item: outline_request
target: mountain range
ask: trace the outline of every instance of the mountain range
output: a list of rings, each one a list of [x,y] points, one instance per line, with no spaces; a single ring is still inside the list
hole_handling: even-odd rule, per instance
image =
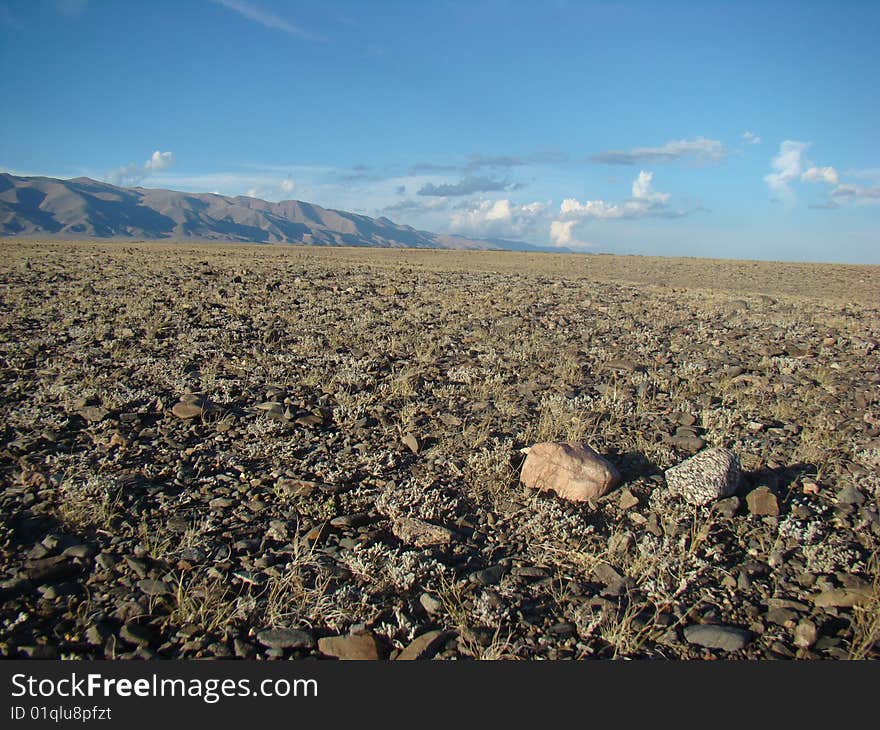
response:
[[[83,177],[66,180],[46,177],[23,177],[0,172],[0,236],[15,236],[74,238],[122,238],[304,244],[311,245],[425,248],[544,250],[539,247],[520,242],[470,238],[428,232],[395,223],[384,217],[376,218],[322,207],[301,201],[287,200],[275,203],[244,196],[231,197],[212,193],[194,193],[138,187],[125,188]]]

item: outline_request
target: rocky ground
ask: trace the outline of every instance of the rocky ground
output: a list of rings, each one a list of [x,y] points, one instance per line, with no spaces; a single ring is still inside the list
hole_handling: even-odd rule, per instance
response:
[[[0,655],[7,657],[225,658],[382,657],[455,659],[730,658],[879,658],[880,641],[880,371],[880,268],[517,254],[26,242],[0,242]],[[576,503],[519,484],[525,446],[556,440],[584,441],[618,467],[624,483],[597,501]],[[665,471],[710,446],[731,448],[744,470],[736,494],[695,507],[666,485]]]

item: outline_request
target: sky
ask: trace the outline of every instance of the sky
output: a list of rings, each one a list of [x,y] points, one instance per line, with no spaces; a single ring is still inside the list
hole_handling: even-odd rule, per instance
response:
[[[467,0],[420,2],[405,0],[0,0],[0,170],[22,175],[86,176],[116,184],[303,201],[391,220],[434,232],[516,240],[580,251],[673,256],[880,263],[880,2],[660,2]]]

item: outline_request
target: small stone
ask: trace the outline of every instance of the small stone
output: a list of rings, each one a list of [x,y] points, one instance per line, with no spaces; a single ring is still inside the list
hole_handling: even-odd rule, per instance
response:
[[[197,402],[194,403],[190,402],[179,402],[173,406],[171,410],[172,414],[178,418],[186,420],[196,418],[202,415],[203,411],[203,408],[201,404]]]
[[[119,635],[121,639],[131,644],[138,646],[148,646],[152,638],[152,634],[148,628],[137,624],[126,624],[121,629]]]
[[[218,498],[211,499],[208,504],[209,508],[213,510],[223,510],[228,508],[234,505],[236,503],[233,499],[222,497],[216,497]]]
[[[738,457],[731,451],[721,448],[712,448],[704,451],[667,470],[665,474],[666,483],[671,493],[682,496],[687,502],[697,505],[706,504],[716,499],[731,496],[736,490],[739,484],[741,473]]]
[[[684,451],[694,453],[705,447],[706,441],[702,438],[695,435],[675,435],[667,438],[668,443]]]
[[[408,433],[402,437],[402,443],[414,454],[418,454],[420,450],[420,444],[418,438],[412,434]]]
[[[404,543],[418,547],[425,547],[431,545],[448,544],[454,541],[455,537],[454,533],[449,529],[414,518],[406,517],[398,517],[392,524],[392,533]]]
[[[870,588],[866,587],[852,587],[850,588],[835,588],[822,591],[811,598],[815,606],[825,608],[825,607],[848,608],[865,605],[871,602],[874,596]]]
[[[395,659],[401,661],[424,659],[430,658],[435,653],[446,636],[445,632],[438,630],[433,630],[425,633],[414,639],[408,646],[404,648]]]
[[[738,651],[744,648],[751,639],[751,632],[738,628],[724,625],[698,624],[685,627],[684,632],[685,639],[688,643],[712,649],[718,649],[730,652]]]
[[[150,596],[157,596],[170,593],[168,586],[163,581],[150,579],[141,579],[137,584],[141,591]]]
[[[234,653],[237,658],[246,659],[252,658],[256,652],[255,646],[239,638],[235,638],[233,642],[233,647]]]
[[[723,517],[730,518],[734,517],[740,508],[741,502],[739,498],[734,496],[717,501],[714,505],[716,512]]]
[[[751,491],[746,498],[749,511],[752,515],[759,516],[779,516],[779,504],[776,496],[770,488],[766,486],[759,486]]]
[[[557,443],[540,443],[532,446],[522,467],[521,480],[527,487],[553,491],[560,497],[575,501],[597,500],[620,483],[621,477],[616,467],[585,444],[573,442],[559,442]]]
[[[798,623],[794,631],[794,643],[798,648],[808,649],[814,645],[818,637],[818,630],[816,624],[812,621],[808,619],[801,619]]]
[[[605,364],[606,369],[615,370],[622,372],[633,372],[637,370],[638,366],[630,360],[626,359],[612,359]]]
[[[372,633],[368,632],[344,636],[326,637],[318,639],[318,649],[322,654],[342,660],[378,660],[384,658],[384,650],[378,639]]]
[[[370,513],[364,512],[338,516],[330,520],[330,525],[334,527],[347,528],[356,528],[369,523],[372,519]]]
[[[312,528],[305,534],[305,539],[310,543],[317,543],[327,538],[331,531],[329,526],[327,523],[323,523]]]
[[[96,557],[95,561],[98,566],[105,571],[111,571],[118,561],[116,557],[108,553],[101,553]]]
[[[315,641],[311,634],[305,631],[287,628],[263,629],[256,636],[257,641],[263,646],[270,648],[281,649],[312,649],[315,645]]]
[[[91,625],[86,629],[85,636],[85,640],[90,644],[101,647],[112,634],[112,632],[107,624],[99,622],[99,623]]]
[[[443,604],[438,598],[428,593],[422,593],[419,599],[419,602],[426,612],[430,615],[437,615],[443,611]]]
[[[85,420],[91,423],[96,423],[105,419],[111,412],[101,406],[87,406],[78,410],[78,414]]]
[[[621,510],[628,510],[638,505],[640,500],[627,488],[621,490],[619,495],[618,504]]]
[[[787,608],[779,607],[770,610],[766,613],[765,617],[768,622],[781,626],[785,626],[789,624],[793,625],[795,620],[797,619],[797,615],[791,610]]]
[[[502,565],[496,565],[474,572],[468,576],[470,581],[479,585],[487,586],[494,585],[500,582],[505,572],[505,567]]]

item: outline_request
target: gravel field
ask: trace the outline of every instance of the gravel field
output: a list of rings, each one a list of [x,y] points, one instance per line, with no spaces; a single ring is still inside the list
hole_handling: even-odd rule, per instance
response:
[[[0,657],[69,658],[713,659],[876,659],[880,654],[880,267],[498,252],[18,241],[0,240]],[[526,449],[539,442],[586,443],[617,468],[623,482],[599,499],[576,503],[519,482]],[[724,496],[693,504],[707,467],[681,463],[715,447],[728,449],[742,472]]]

